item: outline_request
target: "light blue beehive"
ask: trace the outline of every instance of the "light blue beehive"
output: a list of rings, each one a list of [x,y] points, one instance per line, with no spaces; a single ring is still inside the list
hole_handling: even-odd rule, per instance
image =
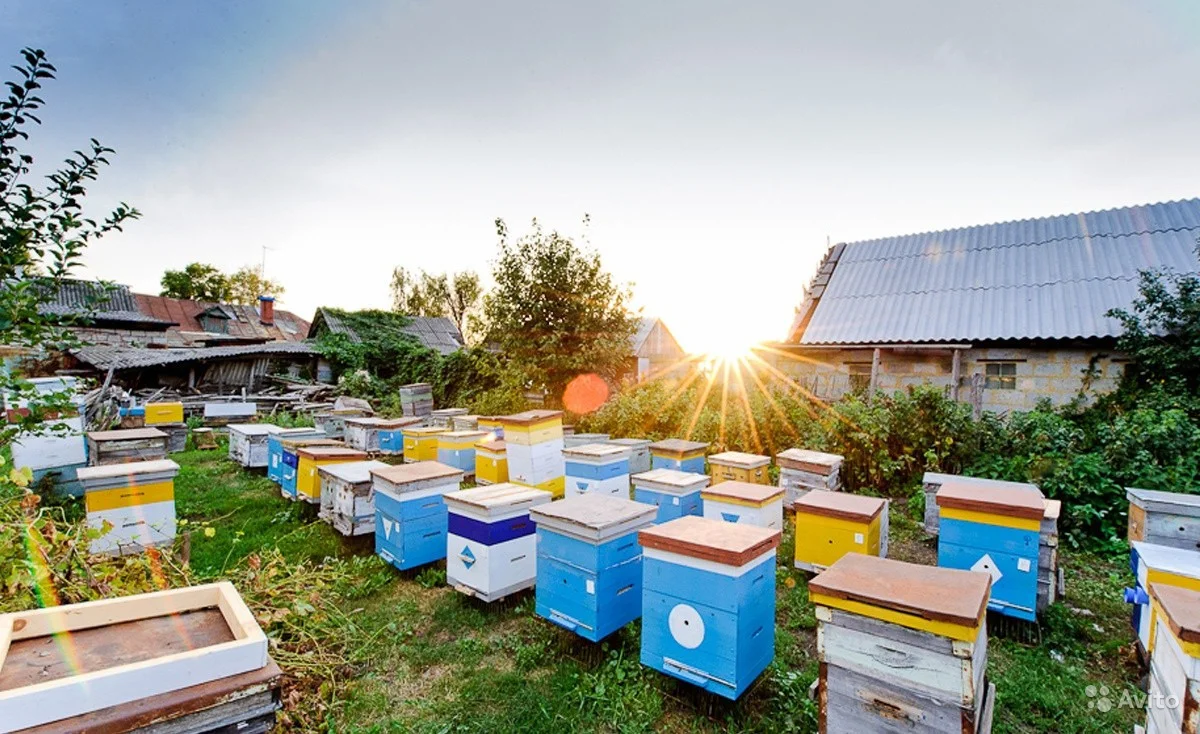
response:
[[[639,541],[643,548],[643,601],[641,663],[728,699],[737,699],[769,665],[774,655],[775,613],[775,557],[782,531],[755,526],[729,523],[692,516],[688,516],[639,531]]]
[[[537,526],[537,564],[536,609],[537,614],[593,642],[600,640],[641,616],[642,590],[642,554],[636,531],[653,523],[657,508],[621,498],[600,494],[585,494],[531,508],[530,516]]]
[[[711,480],[707,474],[686,472],[669,469],[653,469],[647,472],[633,475],[632,479],[635,501],[656,506],[658,510],[656,522],[661,523],[690,515],[703,515],[702,490],[709,486]]]
[[[372,470],[372,494],[375,510],[375,545],[377,554],[402,571],[444,559],[446,555],[447,509],[443,498],[446,493],[457,491],[463,476],[460,470],[435,462],[417,462]]]

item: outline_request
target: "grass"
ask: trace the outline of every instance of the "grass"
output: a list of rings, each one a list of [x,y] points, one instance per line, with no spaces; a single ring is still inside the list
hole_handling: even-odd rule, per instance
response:
[[[324,731],[375,734],[395,732],[618,732],[817,731],[817,708],[806,692],[816,676],[816,621],[803,575],[782,564],[777,570],[776,656],[755,687],[734,704],[713,698],[638,664],[640,625],[636,622],[595,646],[535,616],[532,593],[487,606],[444,587],[444,571],[434,568],[401,574],[373,557],[373,538],[345,539],[315,517],[315,508],[286,501],[261,472],[246,471],[226,459],[224,451],[177,454],[181,469],[176,486],[178,512],[190,537],[191,565],[201,579],[229,576],[252,554],[276,548],[291,562],[346,559],[344,593],[340,598],[352,641],[344,673],[313,696],[290,696],[290,707],[319,707]],[[1119,591],[1130,582],[1126,559],[1075,554],[1062,550],[1069,596],[1043,616],[1040,646],[993,636],[989,643],[989,676],[998,689],[994,732],[1126,732],[1145,717],[1136,707],[1116,706],[1105,713],[1088,706],[1087,686],[1107,686],[1113,701],[1135,693],[1138,677],[1126,607]],[[891,557],[931,564],[936,554],[907,503],[895,502],[891,513]],[[786,532],[779,558],[791,556],[792,540]]]

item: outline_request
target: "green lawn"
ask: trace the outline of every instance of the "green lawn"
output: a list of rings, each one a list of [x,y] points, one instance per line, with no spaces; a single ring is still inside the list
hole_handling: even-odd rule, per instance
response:
[[[487,606],[443,586],[444,570],[400,573],[373,557],[373,538],[344,539],[315,518],[315,508],[286,501],[260,471],[244,471],[217,451],[177,454],[181,469],[177,484],[177,509],[190,534],[191,567],[203,580],[233,576],[250,554],[277,549],[291,562],[349,559],[343,571],[353,577],[336,592],[349,642],[343,665],[332,679],[286,697],[291,709],[305,709],[304,721],[321,720],[329,732],[418,732],[719,731],[816,732],[816,707],[806,693],[817,674],[814,617],[803,575],[782,564],[777,571],[776,659],[757,685],[736,704],[703,695],[638,663],[639,625],[634,622],[602,645],[593,645],[533,615],[532,593]],[[1064,549],[1061,558],[1067,570],[1068,598],[1044,616],[1039,646],[993,636],[989,643],[989,676],[998,689],[994,732],[1125,732],[1144,718],[1139,710],[1116,706],[1106,713],[1090,708],[1086,687],[1106,685],[1114,702],[1138,683],[1126,606],[1120,589],[1130,582],[1127,560],[1074,555]],[[891,530],[892,557],[929,563],[935,555],[915,519],[894,503]],[[779,558],[789,558],[792,538],[786,534]]]

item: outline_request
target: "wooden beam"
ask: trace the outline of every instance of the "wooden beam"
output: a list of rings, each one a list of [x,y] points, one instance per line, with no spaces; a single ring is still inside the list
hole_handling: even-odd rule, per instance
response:
[[[873,351],[871,368],[869,392],[872,397],[877,389],[881,358],[881,349],[877,347]]]
[[[959,386],[961,375],[961,357],[962,351],[958,349],[954,349],[952,356],[952,382],[951,397],[953,401],[958,401],[959,397]]]

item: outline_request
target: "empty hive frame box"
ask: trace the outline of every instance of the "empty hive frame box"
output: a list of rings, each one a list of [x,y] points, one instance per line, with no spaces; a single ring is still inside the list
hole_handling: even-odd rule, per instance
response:
[[[268,665],[268,640],[232,584],[225,582],[126,597],[0,615],[0,733],[13,732],[256,670]]]

